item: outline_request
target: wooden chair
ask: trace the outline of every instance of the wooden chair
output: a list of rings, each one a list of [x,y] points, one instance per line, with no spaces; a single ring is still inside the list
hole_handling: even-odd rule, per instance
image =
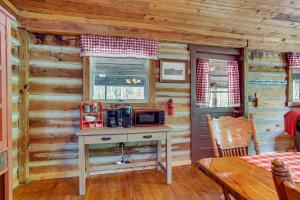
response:
[[[223,157],[244,156],[248,156],[248,146],[251,138],[254,142],[254,147],[257,155],[260,154],[260,151],[256,134],[256,128],[254,118],[254,116],[251,112],[249,115],[249,120],[244,117],[235,118],[230,116],[223,116],[217,119],[212,119],[208,113],[207,118],[209,130],[213,151],[213,155],[216,157]]]
[[[283,161],[277,158],[272,161],[272,173],[273,179],[275,184],[279,199],[282,200],[293,200],[300,199],[300,188],[296,188],[296,186],[293,180],[289,170],[285,165]]]
[[[212,119],[209,113],[207,116],[208,126],[212,145],[213,151],[213,155],[216,157],[223,157],[244,156],[248,156],[248,147],[251,137],[254,142],[254,146],[256,154],[260,154],[260,151],[256,134],[256,128],[254,118],[254,116],[251,112],[249,115],[249,120],[244,117],[235,118],[230,116],[223,116],[218,119]],[[224,187],[222,187],[224,195],[225,200],[233,199]]]

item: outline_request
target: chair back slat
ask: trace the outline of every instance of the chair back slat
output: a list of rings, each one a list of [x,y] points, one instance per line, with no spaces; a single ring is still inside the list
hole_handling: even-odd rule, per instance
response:
[[[243,156],[247,156],[248,155],[248,151],[247,148],[243,147],[242,149],[243,153]]]
[[[241,156],[244,156],[244,152],[242,147],[240,147],[239,150]]]
[[[222,150],[220,150],[219,153],[213,155],[218,155],[216,156],[217,158],[220,154],[220,157],[226,157],[224,151]]]
[[[232,151],[232,149],[228,149],[229,153],[229,156],[232,157],[233,156]]]
[[[240,156],[239,149],[240,148],[236,148],[235,150],[235,154],[237,154],[234,156]]]
[[[213,155],[216,157],[223,157],[244,156],[248,156],[248,146],[251,139],[253,139],[255,148],[256,154],[260,154],[260,151],[256,134],[256,128],[253,114],[251,112],[248,120],[244,117],[235,118],[230,116],[223,116],[217,119],[212,119],[208,113],[207,118],[209,131],[211,138],[212,145],[213,151]]]
[[[285,165],[283,161],[277,158],[272,161],[272,174],[277,193],[280,200],[293,200],[300,199],[300,188],[297,188],[293,180],[289,170]]]
[[[236,153],[236,148],[232,149],[233,156],[238,156]]]
[[[221,152],[221,157],[227,157],[227,154],[225,150],[220,150]]]
[[[245,148],[241,148],[242,154],[243,155],[247,155],[246,150]]]
[[[239,148],[225,149],[219,149],[219,157],[233,157],[233,156],[237,157],[242,156],[246,156],[248,155],[247,151],[247,147],[237,147]]]

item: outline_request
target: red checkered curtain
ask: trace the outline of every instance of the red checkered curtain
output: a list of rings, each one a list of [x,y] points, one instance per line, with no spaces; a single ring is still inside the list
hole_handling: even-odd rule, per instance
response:
[[[82,35],[80,40],[81,56],[91,56],[114,57],[132,57],[139,58],[156,59],[158,43],[158,41],[154,40],[138,38],[131,38],[111,36],[91,35]]]
[[[239,76],[238,63],[235,61],[229,61],[228,64],[228,80],[229,98],[229,106],[232,107],[239,107],[240,105],[240,93],[239,80]]]
[[[201,106],[202,107],[209,107],[210,103],[210,73],[209,60],[205,59],[198,59],[197,62],[196,75],[197,73],[196,82],[196,92],[197,104]]]
[[[287,52],[287,59],[288,67],[291,68],[295,68],[300,69],[300,54],[298,53],[293,52],[289,52],[288,54]]]

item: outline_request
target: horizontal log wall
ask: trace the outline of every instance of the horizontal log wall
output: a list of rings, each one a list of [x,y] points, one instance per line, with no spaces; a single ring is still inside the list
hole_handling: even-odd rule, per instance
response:
[[[254,108],[254,103],[248,101],[249,112],[254,113],[258,134],[258,138],[261,149],[262,152],[285,151],[290,150],[294,148],[294,143],[291,138],[284,134],[284,121],[283,116],[290,109],[286,106],[287,98],[287,81],[286,64],[286,58],[284,54],[270,51],[250,50],[248,53],[248,95],[253,96],[256,92],[258,99],[258,106]],[[267,84],[267,80],[277,80],[272,84]],[[257,83],[258,80],[266,82]]]
[[[70,37],[52,36],[36,35],[30,34],[30,57],[29,61],[30,65],[29,90],[29,144],[28,148],[29,152],[29,180],[33,180],[62,177],[68,177],[77,175],[77,160],[78,156],[77,147],[77,139],[74,134],[79,128],[79,104],[82,99],[82,60],[79,55],[79,42],[78,37]]]
[[[13,102],[12,109],[13,107],[12,114],[12,118],[13,148],[13,188],[17,187],[19,185],[18,176],[18,146],[19,128],[18,124],[19,120],[19,111],[18,107],[19,93],[18,85],[19,75],[19,49],[20,43],[19,38],[19,34],[17,26],[17,22],[13,22],[12,25],[12,29],[11,34],[12,32],[11,43],[12,52],[11,56],[12,74],[12,104]]]
[[[175,111],[174,116],[170,117],[171,116],[166,115],[166,123],[175,130],[176,130],[173,134],[172,146],[173,154],[173,158],[175,162],[180,161],[179,163],[190,163],[190,136],[191,132],[190,107],[190,100],[191,96],[190,87],[190,78],[187,83],[160,83],[159,80],[160,73],[159,72],[159,65],[157,65],[155,72],[156,81],[155,86],[155,97],[156,107],[159,108],[164,107],[167,111],[167,102],[170,97],[174,100]],[[167,59],[190,60],[190,54],[188,50],[188,45],[184,44],[169,43],[165,43],[161,42],[159,46],[158,57],[161,59]],[[188,68],[189,78],[190,76],[190,65]]]
[[[82,99],[82,58],[79,57],[79,38],[74,36],[58,36],[31,34],[30,39],[30,68],[29,123],[29,180],[36,180],[54,178],[77,176],[78,172],[77,162],[78,158],[76,130],[79,130],[79,104]],[[165,107],[168,99],[171,97],[175,100],[175,116],[166,118],[167,124],[175,128],[174,137],[172,144],[173,154],[173,159],[180,164],[190,164],[190,83],[179,84],[159,83],[159,66],[157,61],[154,61],[152,67],[156,67],[152,75],[155,76],[155,102],[146,107],[157,108]],[[106,145],[90,145],[90,162],[93,167],[101,164],[110,164],[116,161],[120,158],[120,152],[116,145],[110,144]],[[131,154],[134,162],[150,161],[155,159],[155,147],[153,142],[138,142],[136,143],[128,143],[126,151]],[[189,60],[189,53],[187,49],[187,45],[172,43],[160,43],[159,50],[159,57]]]
[[[30,72],[29,139],[29,180],[38,180],[43,179],[75,176],[78,174],[77,161],[78,157],[76,132],[79,128],[79,113],[78,106],[82,98],[82,59],[79,55],[79,38],[74,36],[59,36],[30,34]],[[286,80],[285,68],[286,64],[285,57],[281,53],[252,50],[247,54],[249,67],[248,78],[248,96],[257,93],[259,100],[259,105],[256,109],[251,102],[248,103],[249,111],[255,114],[259,140],[262,152],[283,151],[292,149],[294,145],[292,140],[283,133],[283,114],[290,109],[286,106],[286,84],[259,84],[252,81],[261,80],[277,80],[282,81]],[[190,83],[159,83],[159,65],[158,61],[153,61],[151,66],[155,68],[151,75],[155,77],[154,86],[154,94],[149,95],[154,98],[154,103],[141,107],[154,108],[166,108],[166,103],[169,98],[173,98],[175,103],[175,116],[166,118],[167,124],[176,129],[172,145],[174,161],[181,164],[190,164]],[[96,166],[106,164],[111,164],[119,159],[120,153],[115,144],[107,145],[90,145],[91,165]],[[126,151],[131,155],[134,162],[151,161],[155,159],[155,144],[151,142],[138,142],[136,143],[128,143]],[[189,60],[189,52],[186,44],[160,42],[158,58]],[[142,105],[136,105],[137,109]]]

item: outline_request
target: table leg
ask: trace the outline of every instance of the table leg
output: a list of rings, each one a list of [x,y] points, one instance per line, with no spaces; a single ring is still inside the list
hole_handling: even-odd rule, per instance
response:
[[[79,194],[81,195],[85,195],[85,190],[86,182],[85,177],[86,170],[85,161],[85,148],[83,136],[79,136]]]
[[[89,145],[85,145],[85,168],[87,173],[89,170],[90,166],[89,161]],[[90,174],[86,173],[86,178],[90,177],[89,176],[89,175]]]
[[[167,184],[171,184],[172,182],[172,161],[171,144],[171,135],[167,133],[166,146],[166,166],[167,170],[166,168],[167,176]]]
[[[161,170],[160,164],[161,162],[161,140],[157,140],[157,169],[160,170]]]

